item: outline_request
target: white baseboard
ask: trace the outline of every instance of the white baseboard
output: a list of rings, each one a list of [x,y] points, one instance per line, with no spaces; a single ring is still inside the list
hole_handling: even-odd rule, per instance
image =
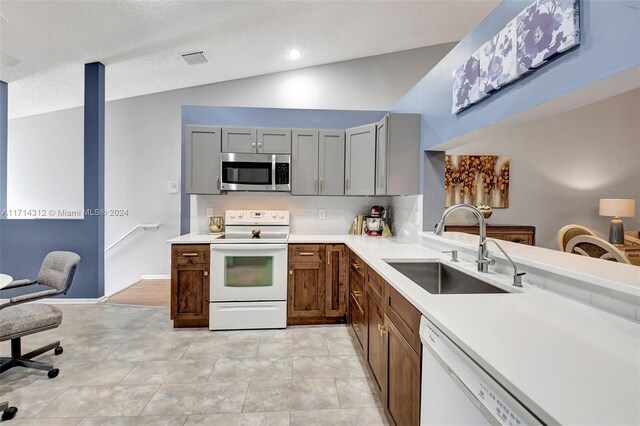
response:
[[[158,280],[163,279],[161,280],[170,279],[170,275],[141,275],[141,280]]]
[[[49,298],[37,300],[35,303],[50,304],[93,304],[102,303],[106,298],[105,296],[98,298]],[[9,299],[0,299],[0,304],[5,303],[9,301]]]

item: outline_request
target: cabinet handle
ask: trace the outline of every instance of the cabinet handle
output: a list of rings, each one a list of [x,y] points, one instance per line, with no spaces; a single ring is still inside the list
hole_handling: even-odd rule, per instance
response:
[[[314,177],[314,192],[318,193],[318,178],[316,177]]]
[[[289,273],[289,275],[293,275],[293,270],[290,270]]]
[[[320,187],[319,185],[320,192],[323,192],[323,177],[320,177],[320,185],[319,183]]]
[[[360,264],[356,263],[354,263],[350,264],[357,270],[359,271],[361,266]]]
[[[359,297],[361,295],[361,291],[355,290],[353,292],[354,296]]]
[[[255,148],[256,147],[256,143],[254,143],[256,142],[252,143],[252,148]]]
[[[204,276],[208,276],[209,275],[208,271],[204,271]]]
[[[383,336],[383,335],[388,333],[388,331],[385,326],[378,324],[378,327],[380,335]]]
[[[349,189],[349,180],[347,177],[345,180],[345,189]]]
[[[181,256],[186,257],[197,257],[198,255],[198,253],[182,253]]]
[[[259,142],[258,144],[258,148],[262,148],[262,143]]]
[[[220,177],[218,176],[216,177],[217,185],[217,189],[221,189],[221,184]]]
[[[301,256],[314,256],[315,254],[315,252],[299,252],[298,255]]]

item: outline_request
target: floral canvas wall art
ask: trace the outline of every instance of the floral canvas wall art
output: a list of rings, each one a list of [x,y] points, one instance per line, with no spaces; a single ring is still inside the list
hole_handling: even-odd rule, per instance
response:
[[[538,0],[517,16],[517,28],[518,62],[522,69],[532,69],[540,66],[558,54],[567,50],[577,44],[579,40],[579,2],[575,0]]]
[[[580,33],[579,10],[579,0],[537,0],[525,9],[511,21],[497,34],[485,43],[463,64],[452,73],[453,82],[452,95],[452,114],[458,113],[571,48],[579,44]]]
[[[457,156],[445,155],[445,208],[456,204],[465,203],[473,205],[483,204],[495,208],[507,208],[509,204],[509,187],[510,157],[506,156],[476,155],[461,155]]]

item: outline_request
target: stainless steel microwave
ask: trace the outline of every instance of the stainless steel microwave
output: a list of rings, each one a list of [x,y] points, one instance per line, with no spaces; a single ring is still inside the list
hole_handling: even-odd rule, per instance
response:
[[[289,192],[291,188],[291,156],[279,154],[239,153],[220,153],[221,188],[224,191],[274,191]]]

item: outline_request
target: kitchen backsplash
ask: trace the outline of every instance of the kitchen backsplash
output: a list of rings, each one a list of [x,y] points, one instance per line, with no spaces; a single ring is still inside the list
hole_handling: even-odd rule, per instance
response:
[[[417,240],[419,232],[422,232],[423,204],[423,195],[413,195],[411,196],[400,196],[390,197],[391,218],[392,226],[391,224],[392,233],[396,236],[411,240]]]
[[[389,207],[392,199],[409,197],[350,197],[292,196],[287,193],[260,193],[238,192],[225,195],[191,195],[191,233],[206,233],[208,224],[206,213],[207,208],[212,208],[215,215],[224,215],[225,210],[242,209],[289,210],[291,215],[291,232],[301,234],[346,234],[356,214],[368,214],[372,205],[382,205],[385,209]],[[322,220],[318,217],[319,209],[325,209],[326,219]]]

